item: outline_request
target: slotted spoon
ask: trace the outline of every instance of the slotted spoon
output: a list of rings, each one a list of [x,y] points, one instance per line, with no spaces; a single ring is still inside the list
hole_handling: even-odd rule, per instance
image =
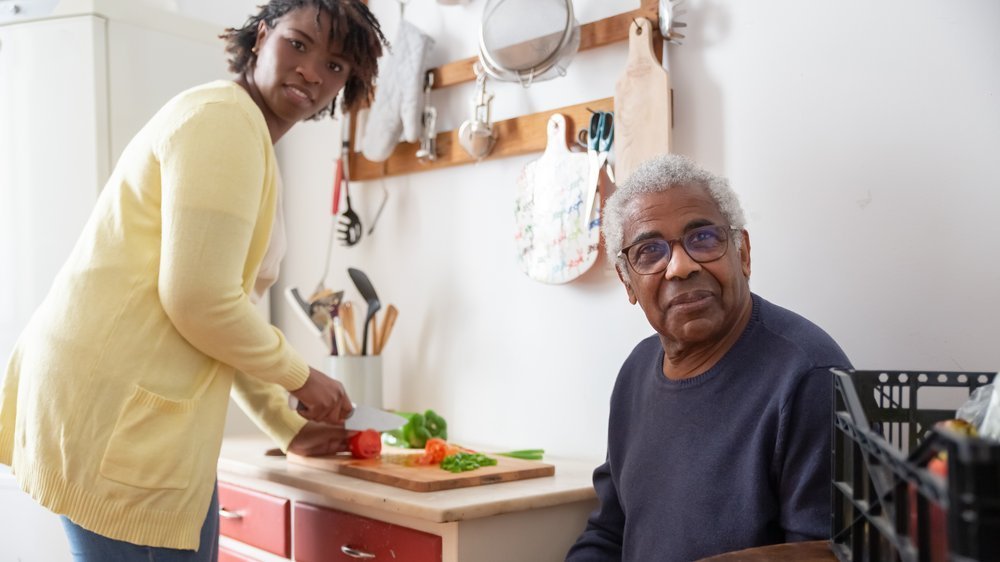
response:
[[[360,218],[352,208],[350,195],[349,138],[351,123],[349,118],[345,116],[343,125],[341,162],[343,171],[342,180],[345,197],[346,207],[339,219],[339,239],[343,245],[352,246],[359,243],[363,230]]]

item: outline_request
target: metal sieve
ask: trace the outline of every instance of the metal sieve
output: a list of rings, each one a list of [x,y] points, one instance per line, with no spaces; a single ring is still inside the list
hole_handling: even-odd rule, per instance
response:
[[[527,88],[531,83],[565,75],[566,70],[580,43],[579,25],[575,19],[571,0],[488,0],[483,11],[480,38],[479,58],[484,70],[492,77],[500,81],[518,82]]]

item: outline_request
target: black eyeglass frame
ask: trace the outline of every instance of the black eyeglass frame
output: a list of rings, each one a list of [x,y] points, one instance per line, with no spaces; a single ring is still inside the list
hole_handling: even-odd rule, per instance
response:
[[[628,257],[628,250],[640,244],[648,242],[656,239],[642,239],[622,248],[617,254],[617,258],[624,260],[627,264],[636,274],[643,275],[652,275],[659,274],[666,270],[674,253],[673,247],[675,243],[679,243],[686,254],[695,262],[701,264],[714,262],[724,257],[728,252],[729,243],[732,238],[727,233],[732,232],[740,233],[743,229],[728,225],[705,225],[693,229],[687,232],[681,237],[669,240],[658,239],[667,243],[668,250],[670,253],[666,260],[662,269],[645,273],[639,272]],[[723,252],[718,256],[714,258],[706,260],[700,260],[691,255],[690,251],[684,246],[683,240],[691,233],[707,227],[724,228],[727,235]]]

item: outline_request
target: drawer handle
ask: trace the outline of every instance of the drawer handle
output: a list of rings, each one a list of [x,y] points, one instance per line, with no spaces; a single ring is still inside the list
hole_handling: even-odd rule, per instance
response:
[[[343,545],[341,548],[341,552],[346,555],[353,558],[358,559],[374,559],[376,556],[373,554],[364,551],[358,550],[347,545]]]
[[[224,519],[234,520],[243,519],[243,512],[238,512],[230,511],[223,507],[220,507],[219,512],[219,516]]]

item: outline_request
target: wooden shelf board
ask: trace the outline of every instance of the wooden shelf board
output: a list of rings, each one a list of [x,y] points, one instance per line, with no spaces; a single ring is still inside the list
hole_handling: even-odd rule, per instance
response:
[[[356,119],[352,118],[349,145],[349,162],[350,178],[355,182],[436,169],[475,162],[476,160],[464,151],[459,144],[457,130],[439,133],[436,138],[438,157],[434,162],[421,162],[416,157],[417,143],[399,143],[386,162],[371,162],[356,151]],[[548,119],[554,112],[566,115],[571,133],[586,126],[590,117],[588,109],[596,111],[613,111],[614,98],[605,98],[571,106],[509,119],[495,123],[498,139],[493,151],[484,159],[493,159],[543,151],[547,140],[546,128]],[[658,29],[658,0],[641,0],[640,8],[580,26],[580,51],[586,50],[628,39],[630,26],[636,18],[644,17],[652,22],[656,40],[660,39]],[[434,89],[476,80],[473,67],[479,57],[470,57],[431,69],[434,74]],[[659,59],[661,50],[653,49]]]
[[[575,105],[517,117],[494,123],[498,138],[495,149],[485,158],[489,160],[543,151],[547,140],[546,128],[549,117],[556,112],[566,116],[571,137],[568,142],[573,142],[577,130],[587,127],[590,117],[589,111],[613,111],[613,98],[609,97]],[[417,143],[399,143],[386,162],[373,162],[366,159],[358,152],[350,152],[351,181],[363,181],[477,162],[460,147],[457,130],[439,133],[436,138],[439,159],[425,164],[416,158]]]

